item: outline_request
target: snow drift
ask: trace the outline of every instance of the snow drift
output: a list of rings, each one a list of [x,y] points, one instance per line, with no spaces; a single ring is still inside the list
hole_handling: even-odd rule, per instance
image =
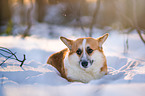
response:
[[[17,56],[21,58],[22,54],[26,54],[26,61],[22,67],[19,67],[19,62],[10,59],[5,62],[0,68],[0,96],[144,96],[145,86],[145,50],[144,52],[145,47],[136,33],[129,34],[128,37],[129,43],[128,41],[129,48],[128,52],[124,54],[124,43],[126,35],[117,33],[113,31],[104,45],[104,51],[107,58],[108,69],[108,73],[109,74],[98,80],[93,80],[88,83],[73,82],[69,82],[63,78],[59,76],[59,74],[56,69],[46,63],[48,57],[53,53],[62,50],[66,46],[58,39],[39,38],[33,36],[22,39],[18,36],[15,37],[11,36],[0,36],[0,46],[6,47],[15,52],[17,52]],[[6,59],[1,56],[0,58],[0,62]]]

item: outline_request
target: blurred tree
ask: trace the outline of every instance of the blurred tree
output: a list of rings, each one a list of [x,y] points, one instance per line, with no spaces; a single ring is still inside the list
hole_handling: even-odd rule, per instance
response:
[[[64,6],[61,10],[63,11],[61,13],[63,17],[64,15],[64,19],[63,24],[67,24],[73,21],[74,20],[79,21],[80,17],[83,16],[88,15],[88,5],[86,1],[87,0],[49,0],[49,4],[59,4],[57,3],[61,4],[61,2]]]
[[[11,17],[11,13],[10,8],[9,0],[1,0],[0,3],[0,25],[4,25],[9,21]]]
[[[138,25],[141,29],[144,29],[145,31],[145,18],[144,20],[145,16],[145,13],[144,8],[145,10],[145,6],[144,3],[145,5],[145,0],[136,0],[136,12],[137,18],[136,16]]]
[[[99,24],[97,24],[99,28],[100,26],[101,28],[105,26],[109,26],[113,24],[115,21],[116,23],[116,11],[115,6],[118,6],[116,5],[115,5],[114,1],[116,0],[101,0],[102,2],[100,6],[101,6],[100,15],[98,16],[98,20]]]
[[[133,0],[133,25],[135,26],[133,26],[136,30],[138,32],[139,36],[145,45],[145,38],[142,36],[141,31],[143,31],[145,32],[144,30],[142,30],[138,24],[137,13],[136,15],[137,11],[137,7],[136,2],[137,4],[136,0]]]
[[[60,0],[48,0],[48,3],[51,4],[55,4],[59,3]]]
[[[46,7],[47,1],[45,0],[36,0],[36,6],[37,20],[39,22],[43,22],[44,20],[44,18],[46,14]]]
[[[139,36],[145,45],[145,39],[142,35],[142,31],[143,32],[145,33],[144,29],[143,31],[144,27],[139,25],[141,24],[141,23],[137,21],[141,19],[137,17],[140,16],[144,15],[142,14],[138,14],[141,12],[138,10],[137,3],[139,7],[139,4],[141,4],[141,2],[137,0],[126,0],[128,1],[124,1],[121,5],[124,5],[123,8],[120,6],[116,6],[116,12],[118,12],[118,15],[120,19],[121,17],[120,21],[123,26],[124,29],[130,28],[131,30],[128,31],[128,33],[132,31],[132,30],[136,30],[138,32]],[[117,1],[116,4],[120,5],[120,1]],[[141,17],[142,21],[144,21],[143,17],[142,19]],[[141,11],[143,13],[145,13],[145,12]],[[143,8],[142,6],[141,8]],[[145,25],[145,22],[144,23]]]
[[[27,12],[27,26],[26,30],[25,30],[23,35],[22,36],[24,39],[25,37],[30,35],[30,31],[32,24],[32,18],[31,14],[33,9],[33,5],[32,0],[30,0],[30,3],[31,5]]]
[[[22,24],[26,24],[26,9],[24,4],[24,0],[18,0],[18,2],[20,5],[20,14],[19,12],[20,16],[20,20]]]
[[[11,18],[11,12],[10,7],[9,0],[1,0],[0,3],[0,26],[5,25],[6,25]],[[1,34],[1,29],[0,32]]]
[[[89,37],[92,37],[92,31],[93,27],[96,22],[96,19],[98,15],[98,13],[100,9],[100,2],[102,1],[98,0],[96,2],[96,8],[92,17],[93,17],[92,20],[91,24],[90,25]]]

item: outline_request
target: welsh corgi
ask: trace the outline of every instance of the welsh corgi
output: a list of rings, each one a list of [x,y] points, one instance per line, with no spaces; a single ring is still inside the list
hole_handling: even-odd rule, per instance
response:
[[[86,83],[90,81],[91,80],[98,79],[107,74],[107,67],[106,58],[103,52],[102,44],[104,43],[107,38],[109,34],[107,32],[106,34],[96,39],[91,37],[80,38],[76,40],[71,40],[64,37],[60,37],[61,41],[69,48],[66,48],[59,52],[52,54],[48,59],[47,64],[49,64],[56,68],[60,73],[61,76],[69,81],[74,82],[72,81],[77,81]]]

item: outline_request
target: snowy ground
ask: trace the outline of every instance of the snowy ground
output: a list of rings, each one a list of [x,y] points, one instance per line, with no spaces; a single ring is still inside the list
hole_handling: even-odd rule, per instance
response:
[[[59,51],[66,46],[58,39],[50,39],[49,34],[46,32],[42,33],[40,30],[44,30],[43,27],[45,28],[46,31],[48,27],[45,25],[42,27],[36,26],[32,27],[31,31],[36,32],[33,35],[24,39],[20,38],[20,36],[0,36],[0,46],[6,47],[10,49],[14,52],[17,52],[17,56],[22,59],[23,54],[26,54],[26,61],[23,66],[24,67],[19,67],[20,63],[14,60],[10,59],[0,67],[0,96],[144,96],[145,86],[145,46],[142,42],[135,31],[128,35],[128,42],[129,48],[128,53],[124,53],[124,43],[127,37],[127,35],[116,33],[118,32],[111,32],[107,40],[104,45],[104,51],[107,57],[108,69],[108,73],[109,74],[98,80],[93,80],[86,84],[78,82],[69,82],[59,76],[54,68],[46,63],[48,57],[53,53]],[[62,35],[74,39],[77,37],[81,37],[81,33],[79,33],[80,29],[76,29],[64,27],[58,27],[57,26],[50,28],[53,30],[61,30],[62,33],[58,33],[57,36]],[[0,62],[6,59],[0,55]],[[101,34],[96,33],[98,34],[93,37],[97,37]],[[71,34],[74,31],[78,33]],[[45,36],[43,39],[40,35]],[[41,35],[38,34],[41,32]]]

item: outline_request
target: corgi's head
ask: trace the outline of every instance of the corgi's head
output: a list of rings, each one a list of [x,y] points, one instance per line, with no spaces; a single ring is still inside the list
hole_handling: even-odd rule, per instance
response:
[[[70,51],[69,52],[68,59],[69,57],[69,63],[80,68],[85,69],[86,69],[90,67],[94,64],[96,64],[102,61],[104,57],[102,46],[103,42],[104,43],[108,36],[108,33],[106,33],[106,34],[100,37],[95,39],[95,38],[88,37],[84,38],[80,38],[76,40],[71,40],[64,37],[60,37],[60,38],[64,44],[68,47]]]

